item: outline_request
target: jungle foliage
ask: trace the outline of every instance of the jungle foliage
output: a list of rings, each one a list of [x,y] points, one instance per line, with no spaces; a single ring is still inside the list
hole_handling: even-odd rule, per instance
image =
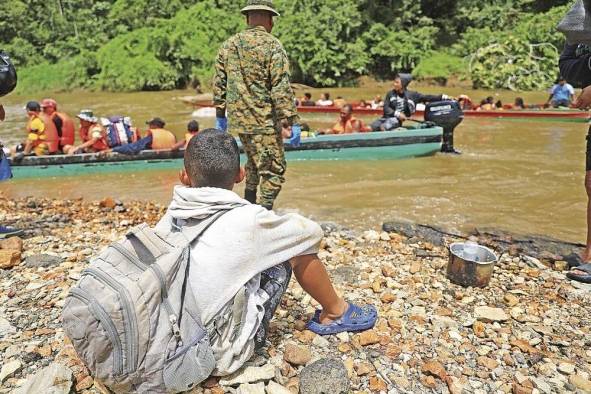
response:
[[[568,7],[566,0],[418,0],[275,0],[282,17],[277,19],[274,34],[282,41],[291,61],[294,81],[317,86],[352,85],[360,75],[369,75],[379,79],[389,79],[398,72],[414,72],[419,77],[444,82],[450,77],[468,78],[476,87],[491,88],[532,89],[549,85],[556,76],[557,54],[563,44],[563,38],[554,28]],[[119,91],[171,89],[185,87],[195,82],[206,85],[210,82],[213,64],[219,45],[227,38],[245,27],[244,17],[239,12],[243,1],[231,0],[5,0],[0,3],[0,47],[10,54],[20,69],[20,91],[57,90],[85,88]]]

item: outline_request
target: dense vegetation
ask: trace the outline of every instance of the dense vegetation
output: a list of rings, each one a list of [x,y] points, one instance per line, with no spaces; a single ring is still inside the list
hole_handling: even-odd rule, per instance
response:
[[[291,59],[294,81],[327,86],[351,84],[362,74],[381,79],[391,78],[398,71],[413,72],[419,77],[445,83],[450,76],[471,80],[475,87],[490,88],[532,89],[547,86],[557,76],[556,60],[564,39],[554,28],[567,9],[568,0],[418,0],[275,0],[283,16],[278,19],[274,33],[281,39]],[[219,46],[227,37],[245,27],[239,10],[244,1],[232,0],[2,0],[0,4],[0,47],[10,53],[20,69],[20,91],[89,88],[119,91],[173,89],[197,83],[204,85],[210,83],[213,62]]]

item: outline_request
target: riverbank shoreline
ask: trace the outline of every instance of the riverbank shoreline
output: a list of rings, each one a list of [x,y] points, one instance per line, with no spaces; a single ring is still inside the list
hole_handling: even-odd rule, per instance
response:
[[[585,349],[590,340],[591,287],[568,281],[562,273],[580,246],[540,237],[525,237],[484,229],[464,235],[433,227],[399,222],[387,222],[381,230],[353,231],[331,223],[322,224],[326,234],[320,253],[339,291],[350,301],[375,305],[381,315],[375,329],[360,335],[343,335],[321,338],[303,328],[317,304],[293,281],[271,325],[270,345],[250,362],[251,369],[232,379],[211,379],[193,393],[261,392],[267,385],[267,392],[283,392],[277,385],[293,392],[308,392],[309,379],[301,378],[317,365],[314,360],[338,359],[347,371],[343,377],[324,376],[324,380],[339,379],[334,385],[349,385],[350,392],[387,392],[420,393],[428,391],[460,393],[521,393],[584,392],[591,389],[591,351]],[[148,202],[122,203],[110,198],[100,201],[27,198],[12,201],[0,200],[0,213],[4,223],[25,228],[24,249],[17,265],[0,273],[0,394],[32,383],[35,375],[45,367],[60,375],[63,392],[101,392],[64,337],[59,318],[64,299],[90,258],[134,226],[146,222],[153,226],[164,212],[165,206]],[[489,286],[484,289],[460,288],[446,280],[447,243],[474,235],[480,243],[491,247],[501,256]],[[46,369],[34,382],[38,387],[48,387],[50,375]]]

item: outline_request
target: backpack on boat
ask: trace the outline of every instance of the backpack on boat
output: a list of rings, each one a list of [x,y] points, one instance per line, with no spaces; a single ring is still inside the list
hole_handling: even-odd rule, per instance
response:
[[[122,241],[113,243],[92,260],[90,266],[82,272],[80,280],[67,296],[62,313],[63,326],[78,355],[84,362],[93,376],[111,390],[118,393],[175,393],[187,391],[209,377],[215,367],[215,361],[208,335],[200,319],[193,292],[187,282],[190,263],[191,243],[199,238],[226,210],[200,222],[190,222],[181,228],[174,226],[169,234],[163,235],[143,224],[130,231]]]
[[[134,142],[134,133],[131,127],[131,120],[129,117],[113,116],[113,117],[101,119],[102,123],[106,130],[106,136],[109,147],[112,148],[128,144]]]

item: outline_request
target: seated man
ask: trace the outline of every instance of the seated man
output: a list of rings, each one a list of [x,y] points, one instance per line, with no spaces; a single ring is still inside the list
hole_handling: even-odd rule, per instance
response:
[[[312,100],[312,96],[311,93],[305,93],[303,98],[300,101],[300,106],[305,106],[307,107],[314,106],[317,104]]]
[[[326,130],[323,134],[343,134],[360,133],[367,132],[371,131],[371,128],[365,125],[362,120],[356,119],[353,115],[353,109],[350,104],[346,104],[341,108],[339,121],[330,129]]]
[[[416,112],[416,103],[426,103],[448,99],[447,95],[424,95],[418,92],[408,91],[407,88],[413,77],[409,74],[399,74],[395,79],[393,83],[393,89],[385,97],[384,102],[383,117],[372,123],[371,127],[373,131],[386,131],[393,130],[402,126],[405,120],[411,117]]]
[[[46,115],[41,112],[41,107],[39,103],[35,101],[27,102],[26,109],[29,120],[26,127],[27,131],[27,139],[24,145],[15,146],[11,151],[12,156],[16,157],[17,153],[24,154],[25,156],[33,154],[37,156],[41,156],[58,153],[59,145],[59,139],[56,128],[52,121]]]
[[[187,132],[185,135],[185,139],[178,142],[174,145],[172,149],[174,150],[178,150],[182,148],[186,148],[187,147],[189,142],[199,131],[199,124],[196,120],[192,120],[188,123],[187,128]]]
[[[58,112],[57,102],[52,99],[44,99],[41,104],[41,107],[43,111],[53,122],[56,128],[59,138],[59,150],[63,152],[66,145],[74,145],[75,141],[75,125],[71,118],[66,114],[62,112]]]
[[[84,153],[94,153],[106,151],[109,147],[105,128],[100,125],[98,118],[94,116],[93,111],[89,110],[83,110],[76,116],[80,121],[80,125],[79,134],[82,144],[78,145],[66,145],[64,148],[64,153],[70,155]]]
[[[7,226],[0,225],[0,239],[3,239],[11,237],[23,235],[24,231],[23,230]],[[5,120],[5,112],[4,108],[2,104],[0,104],[0,122]],[[0,167],[0,181],[8,179],[11,177],[11,174],[6,174],[6,178],[4,178],[4,173],[3,175]],[[0,142],[0,162],[4,154],[3,147]],[[10,170],[8,167],[8,173]]]
[[[137,154],[144,150],[173,150],[176,144],[176,138],[174,134],[164,128],[166,124],[162,119],[157,117],[145,123],[149,126],[146,137],[140,139],[134,143],[118,146],[112,149],[105,151],[105,153],[115,152],[116,153],[131,155]]]
[[[318,224],[296,214],[279,215],[244,200],[232,191],[234,184],[243,181],[245,174],[240,165],[239,149],[234,136],[210,128],[192,138],[185,153],[185,170],[180,174],[183,185],[175,188],[172,202],[156,229],[163,234],[193,218],[203,219],[224,210],[229,211],[217,220],[192,247],[188,282],[192,288],[199,316],[207,331],[213,333],[210,339],[216,361],[214,375],[223,376],[238,370],[254,353],[265,345],[269,330],[269,324],[289,284],[292,272],[304,290],[322,306],[306,327],[319,335],[330,335],[347,331],[362,331],[374,326],[378,314],[374,307],[350,304],[337,295],[326,270],[317,253],[324,233]]]
[[[567,83],[566,78],[560,77],[557,84],[555,84],[551,90],[551,93],[548,102],[553,108],[566,107],[570,107],[574,97],[575,93],[573,86]]]

